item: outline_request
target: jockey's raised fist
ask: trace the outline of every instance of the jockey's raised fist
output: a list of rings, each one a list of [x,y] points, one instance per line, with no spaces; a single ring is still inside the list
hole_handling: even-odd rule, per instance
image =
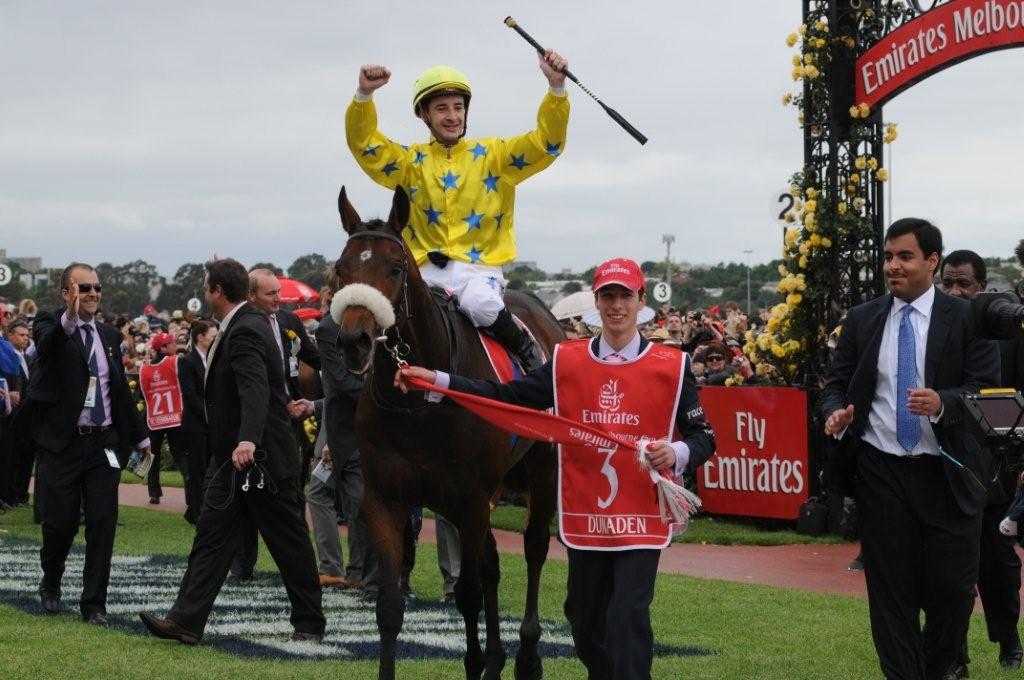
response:
[[[539,66],[543,74],[548,79],[550,87],[564,87],[566,77],[564,73],[569,61],[553,50],[549,49],[543,54],[538,53]]]
[[[362,66],[359,72],[359,82],[358,86],[360,91],[366,94],[371,93],[388,83],[391,75],[390,70],[383,66],[370,64]]]

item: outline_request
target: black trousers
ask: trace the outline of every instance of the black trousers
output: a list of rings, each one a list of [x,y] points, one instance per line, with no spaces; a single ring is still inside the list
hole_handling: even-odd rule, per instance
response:
[[[564,612],[570,624],[577,655],[587,669],[589,680],[642,680],[650,678],[653,658],[653,632],[650,621],[650,610],[661,551],[648,549],[617,551],[593,551],[568,548],[568,584]]]
[[[889,679],[912,680],[941,677],[956,662],[974,603],[974,586],[977,581],[981,515],[967,516],[958,507],[949,486],[939,457],[903,458],[884,453],[864,443],[859,447],[857,488],[864,562],[873,640],[883,674]],[[920,624],[920,611],[925,613],[924,630]]]
[[[67,556],[79,527],[81,513],[84,509],[86,546],[85,550],[84,583],[80,604],[83,619],[95,612],[105,613],[105,609],[118,511],[118,489],[121,469],[112,467],[103,449],[116,447],[116,433],[108,431],[89,435],[74,435],[66,449],[58,453],[39,449],[36,494],[39,501],[43,544],[40,553],[43,576],[39,590],[59,595]]]
[[[978,589],[984,609],[989,638],[992,642],[1013,641],[1018,639],[1017,627],[1020,615],[1021,560],[1016,551],[1013,539],[1000,533],[998,526],[1009,508],[1009,502],[989,505],[983,513],[978,581]]]
[[[160,480],[161,452],[165,438],[172,457],[177,468],[181,473],[185,482],[186,500],[188,504],[188,479],[189,473],[186,456],[188,452],[186,436],[179,427],[166,429],[150,431],[151,449],[154,455],[154,460],[148,476],[148,490],[151,498],[158,498],[162,496],[162,488]]]
[[[16,438],[13,443],[14,457],[16,461],[14,481],[14,494],[18,503],[26,503],[29,499],[29,487],[36,456],[34,442],[27,438]]]
[[[15,490],[15,484],[17,461],[14,452],[11,422],[11,418],[0,418],[0,502],[12,505],[18,502]]]
[[[259,490],[254,483],[247,492],[241,490],[244,477],[229,464],[211,465],[206,480],[207,495],[199,519],[193,545],[177,598],[167,618],[201,636],[215,600],[224,582],[232,560],[240,545],[246,520],[253,520],[278,567],[292,607],[290,620],[296,631],[322,635],[326,623],[321,607],[321,594],[315,558],[304,516],[304,507],[298,503],[297,478],[279,479]]]
[[[191,523],[196,525],[203,503],[203,486],[208,466],[207,441],[208,435],[204,432],[184,432],[187,453],[186,460],[187,471],[184,475],[185,479],[185,492],[187,507],[185,517]]]

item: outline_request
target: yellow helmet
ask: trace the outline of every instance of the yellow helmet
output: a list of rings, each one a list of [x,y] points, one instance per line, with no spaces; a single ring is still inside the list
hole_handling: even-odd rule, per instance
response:
[[[419,116],[419,106],[422,100],[438,95],[447,94],[463,94],[467,107],[472,94],[470,85],[466,76],[460,71],[451,67],[440,65],[429,68],[424,71],[415,82],[413,90],[413,105],[414,115]]]

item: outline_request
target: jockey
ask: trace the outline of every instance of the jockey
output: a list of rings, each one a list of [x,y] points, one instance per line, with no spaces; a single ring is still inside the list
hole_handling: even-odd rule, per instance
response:
[[[537,129],[511,138],[464,139],[472,89],[465,75],[453,68],[438,65],[423,72],[413,86],[413,112],[429,129],[430,141],[406,146],[393,142],[377,129],[377,112],[371,94],[389,81],[391,72],[383,66],[367,65],[360,68],[358,90],[346,113],[346,142],[359,165],[374,181],[390,189],[402,186],[411,200],[410,222],[403,234],[427,284],[445,289],[458,296],[460,306],[475,325],[492,335],[519,358],[526,372],[540,365],[539,353],[525,331],[520,329],[504,305],[503,296],[506,284],[501,267],[515,260],[516,248],[513,214],[516,184],[551,165],[564,149],[570,107],[564,87],[567,61],[551,50],[539,57],[539,65],[551,88],[542,100],[537,116]]]

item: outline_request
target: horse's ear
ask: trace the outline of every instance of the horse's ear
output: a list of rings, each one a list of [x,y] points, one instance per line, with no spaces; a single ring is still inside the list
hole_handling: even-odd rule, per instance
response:
[[[347,198],[345,187],[342,185],[338,199],[338,207],[341,218],[342,225],[346,233],[350,234],[358,225],[362,224],[362,220]]]
[[[397,186],[393,196],[392,210],[388,220],[388,225],[395,234],[400,235],[409,222],[410,207],[409,198],[402,186]]]

